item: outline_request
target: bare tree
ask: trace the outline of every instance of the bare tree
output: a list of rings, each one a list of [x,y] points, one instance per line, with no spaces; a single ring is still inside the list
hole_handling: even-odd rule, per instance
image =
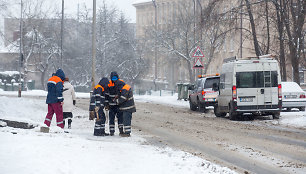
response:
[[[286,32],[288,37],[288,41],[290,53],[290,59],[292,64],[293,72],[293,79],[296,83],[300,84],[299,70],[300,66],[300,62],[301,60],[305,60],[305,56],[304,58],[302,58],[303,54],[303,46],[305,33],[304,28],[306,12],[306,1],[304,0],[295,0],[297,1],[289,0],[284,0],[283,4],[285,9],[284,14],[286,22],[285,23]]]

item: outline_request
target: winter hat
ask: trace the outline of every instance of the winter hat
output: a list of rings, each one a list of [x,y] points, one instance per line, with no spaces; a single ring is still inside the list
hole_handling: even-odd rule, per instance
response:
[[[61,80],[64,80],[65,79],[65,75],[63,71],[64,70],[58,69],[55,74],[57,76],[61,78]]]
[[[118,73],[115,71],[111,72],[111,73],[110,77],[113,82],[118,80],[119,78]]]
[[[104,87],[108,87],[106,86],[110,83],[109,82],[108,78],[104,77],[100,80],[99,84],[103,87],[106,88]]]

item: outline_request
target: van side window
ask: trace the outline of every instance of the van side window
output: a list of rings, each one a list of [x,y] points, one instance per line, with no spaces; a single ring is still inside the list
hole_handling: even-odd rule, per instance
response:
[[[220,79],[220,89],[225,89],[225,74],[221,74]]]
[[[277,79],[277,71],[255,71],[253,72],[237,72],[236,82],[237,86],[237,88],[256,88],[273,87],[277,87],[278,84]]]

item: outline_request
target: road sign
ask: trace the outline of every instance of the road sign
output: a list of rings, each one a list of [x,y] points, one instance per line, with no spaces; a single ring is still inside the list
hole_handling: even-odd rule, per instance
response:
[[[197,58],[197,60],[196,60],[194,65],[193,68],[194,69],[203,69],[204,67],[200,59],[201,58]]]
[[[204,55],[200,48],[201,47],[197,47],[195,52],[194,52],[192,57],[204,57]]]

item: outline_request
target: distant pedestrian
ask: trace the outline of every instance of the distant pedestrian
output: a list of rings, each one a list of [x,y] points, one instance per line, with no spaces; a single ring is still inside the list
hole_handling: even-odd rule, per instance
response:
[[[71,126],[73,115],[72,111],[73,107],[76,103],[76,98],[74,88],[69,81],[69,79],[67,76],[64,81],[63,94],[64,99],[63,110],[63,122],[65,127],[65,119],[69,120],[68,121],[68,129],[71,129]]]
[[[46,124],[49,128],[52,120],[52,118],[54,113],[56,114],[56,118],[57,126],[63,128],[64,128],[63,119],[63,111],[62,107],[63,103],[63,94],[62,96],[63,90],[63,80],[65,79],[65,75],[63,71],[60,69],[58,69],[55,74],[55,75],[51,77],[48,81],[47,85],[48,91],[46,102],[48,105],[48,112],[45,119],[44,124]]]

